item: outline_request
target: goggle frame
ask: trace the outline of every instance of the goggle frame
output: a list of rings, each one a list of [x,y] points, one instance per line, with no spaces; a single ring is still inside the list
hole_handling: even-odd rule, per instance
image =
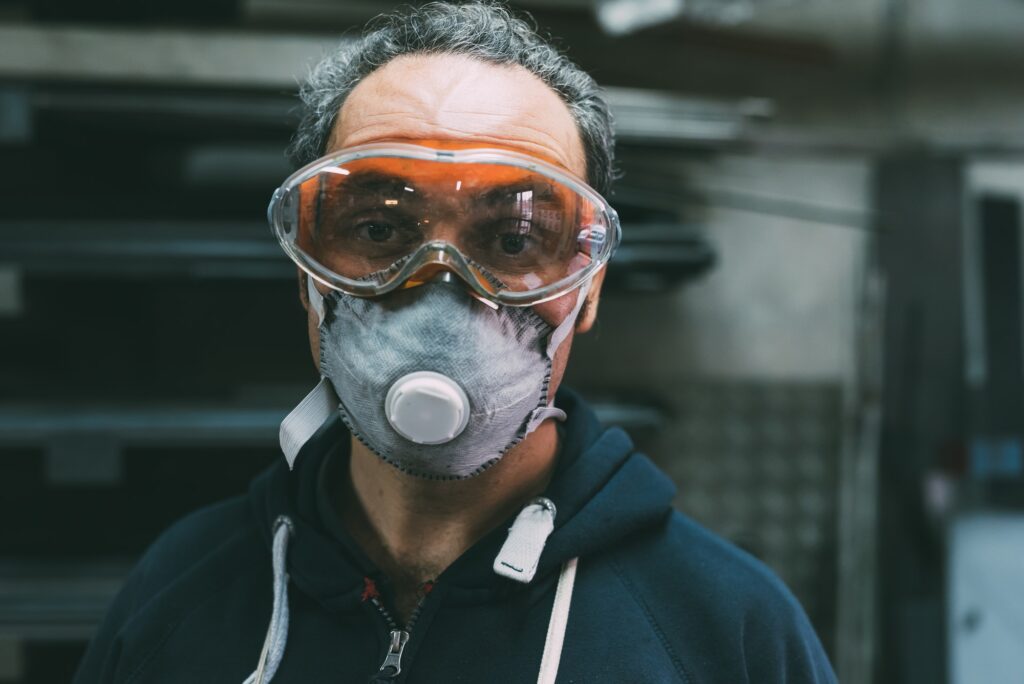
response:
[[[406,143],[370,143],[343,149],[314,161],[294,172],[273,193],[267,211],[267,217],[272,231],[287,255],[308,275],[325,286],[357,297],[370,298],[382,296],[392,291],[421,284],[413,279],[424,270],[447,270],[459,276],[478,297],[495,304],[517,307],[530,306],[553,300],[579,287],[593,277],[612,257],[621,241],[621,227],[618,215],[605,198],[583,181],[555,165],[524,153],[496,148],[441,149]],[[497,290],[456,246],[446,241],[426,242],[404,258],[405,264],[382,282],[352,279],[328,269],[300,248],[292,234],[298,235],[298,228],[289,229],[284,200],[301,184],[327,169],[368,157],[396,158],[458,164],[473,163],[516,167],[537,173],[565,186],[594,204],[603,218],[610,238],[603,241],[601,252],[582,269],[558,281],[535,289],[521,291]]]

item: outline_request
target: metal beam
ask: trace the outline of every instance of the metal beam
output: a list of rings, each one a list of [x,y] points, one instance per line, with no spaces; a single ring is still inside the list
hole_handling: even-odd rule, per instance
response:
[[[47,443],[62,436],[109,435],[117,438],[120,444],[138,446],[172,444],[206,445],[213,444],[275,444],[280,424],[291,407],[263,408],[228,406],[155,406],[147,407],[120,405],[103,407],[87,406],[8,406],[0,406],[0,446],[33,446]],[[657,428],[665,417],[659,407],[633,402],[602,401],[591,404],[600,421],[629,428]]]
[[[302,76],[323,51],[338,44],[340,38],[329,36],[306,36],[257,33],[170,30],[149,28],[115,29],[72,26],[43,27],[30,25],[0,25],[0,78],[35,80],[81,80],[240,87],[294,87],[297,78]]]
[[[114,83],[141,83],[171,87],[242,88],[294,92],[299,81],[324,52],[340,44],[339,39],[330,36],[308,37],[271,34],[173,31],[158,29],[117,29],[0,25],[0,78],[31,81]],[[721,99],[699,98],[627,88],[606,89],[621,140],[644,143],[721,143],[742,139],[751,123],[771,116],[774,107],[766,99]],[[282,96],[277,104],[269,100],[239,102],[237,106],[218,99],[205,106],[196,98],[149,96],[121,96],[110,102],[103,98],[86,105],[90,110],[123,107],[168,110],[185,106],[220,116],[234,111],[241,120],[276,120],[292,125],[288,112],[294,100]],[[40,106],[65,107],[75,105],[75,94],[52,93],[49,97],[36,95],[31,99]]]

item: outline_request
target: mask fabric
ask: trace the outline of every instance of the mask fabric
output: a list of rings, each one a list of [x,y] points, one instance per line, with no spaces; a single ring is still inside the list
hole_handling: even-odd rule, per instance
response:
[[[479,473],[494,463],[548,417],[564,418],[564,413],[551,406],[548,390],[554,353],[574,323],[586,291],[581,289],[576,308],[556,330],[529,308],[500,306],[495,310],[473,298],[459,282],[434,282],[374,299],[358,298],[335,290],[323,298],[310,284],[310,300],[320,314],[320,372],[336,390],[342,419],[354,435],[383,460],[412,475],[433,479],[463,479]],[[461,387],[469,401],[469,420],[460,434],[443,444],[419,444],[404,437],[393,428],[385,413],[385,396],[397,379],[417,371],[431,371],[448,377]]]

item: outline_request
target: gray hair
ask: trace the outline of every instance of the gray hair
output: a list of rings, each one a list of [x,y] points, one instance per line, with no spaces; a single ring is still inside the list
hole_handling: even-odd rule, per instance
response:
[[[322,156],[344,101],[358,83],[371,73],[396,57],[413,54],[452,54],[465,55],[498,65],[520,65],[536,75],[563,99],[575,121],[585,150],[588,183],[603,195],[609,194],[614,177],[614,134],[611,114],[603,92],[592,78],[538,34],[537,30],[503,6],[489,2],[474,2],[458,5],[445,2],[434,2],[415,8],[409,8],[372,20],[361,39],[338,48],[317,65],[301,88],[302,117],[289,151],[294,162],[303,165]]]

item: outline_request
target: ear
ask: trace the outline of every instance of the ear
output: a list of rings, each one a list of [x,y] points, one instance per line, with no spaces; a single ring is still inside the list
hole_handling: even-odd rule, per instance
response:
[[[303,307],[308,313],[310,309],[310,304],[307,286],[308,274],[300,268],[298,269],[298,279],[299,295],[300,301]]]
[[[576,322],[575,331],[580,334],[588,332],[593,326],[596,321],[601,290],[604,280],[606,272],[606,266],[603,266],[593,277],[586,298]]]

